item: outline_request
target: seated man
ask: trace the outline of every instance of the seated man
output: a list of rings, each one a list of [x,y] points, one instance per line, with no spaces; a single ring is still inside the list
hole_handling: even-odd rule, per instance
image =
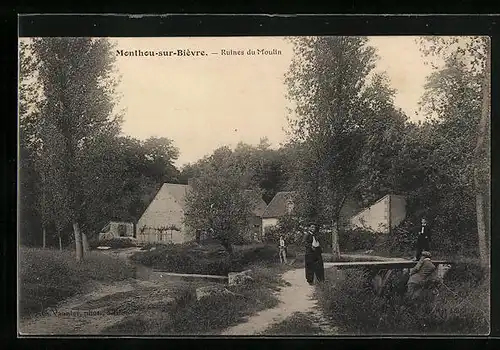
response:
[[[408,280],[407,285],[408,296],[413,300],[417,299],[420,297],[422,289],[426,286],[425,285],[433,279],[435,275],[436,267],[431,260],[431,255],[429,251],[424,251],[421,253],[421,257],[416,266],[409,270],[409,275],[410,275]]]

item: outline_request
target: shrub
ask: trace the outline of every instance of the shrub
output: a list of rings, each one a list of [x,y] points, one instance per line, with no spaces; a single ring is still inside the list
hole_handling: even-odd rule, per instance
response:
[[[392,229],[390,233],[387,235],[386,246],[386,251],[392,253],[396,253],[407,255],[414,254],[416,241],[418,232],[417,231],[417,226],[414,222],[409,219],[407,219],[402,222],[396,227]]]
[[[480,265],[479,261],[472,260],[470,261],[465,261],[454,264],[452,269],[448,271],[444,278],[446,284],[453,285],[459,285],[463,283],[469,283],[474,286],[477,286],[485,282],[489,275],[489,270],[484,268]]]
[[[278,244],[279,238],[282,234],[288,245],[289,244],[296,244],[300,242],[302,238],[303,234],[298,219],[290,216],[286,216],[279,219],[277,225],[265,227],[264,235],[266,242],[273,244]]]
[[[360,228],[348,230],[341,230],[339,233],[339,246],[342,251],[351,251],[366,250],[373,249],[376,243],[379,234],[375,233],[371,231]]]
[[[278,259],[278,249],[275,245],[258,244],[240,247],[239,247],[234,251],[232,263],[241,269],[253,264],[260,263],[275,263]]]
[[[70,251],[65,251],[30,248],[21,248],[20,255],[20,298],[19,303],[21,316],[27,316],[36,312],[42,312],[45,308],[54,306],[65,299],[79,293],[86,292],[93,281],[101,281],[105,282],[123,280],[134,276],[134,268],[117,258],[111,257],[98,252],[89,252],[86,256],[85,261],[81,263],[76,262],[74,253]]]
[[[387,292],[380,296],[374,294],[369,285],[367,275],[359,271],[345,271],[345,275],[329,271],[327,282],[320,286],[317,292],[320,303],[326,314],[334,320],[335,324],[339,325],[344,333],[355,334],[413,334],[417,333],[436,334],[484,334],[489,332],[489,284],[486,279],[475,285],[469,280],[458,281],[453,285],[448,285],[445,278],[445,284],[438,289],[438,294],[434,298],[417,306],[409,303],[403,294],[397,292],[397,283],[393,283]],[[452,278],[452,274],[447,277]]]

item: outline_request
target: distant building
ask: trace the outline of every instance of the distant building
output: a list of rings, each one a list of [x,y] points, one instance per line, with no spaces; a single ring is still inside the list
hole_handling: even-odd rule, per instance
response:
[[[127,222],[109,221],[102,229],[99,234],[99,241],[115,238],[134,237],[134,224]]]
[[[406,218],[406,200],[404,196],[389,194],[380,199],[368,208],[363,209],[355,215],[350,218],[349,225],[352,228],[364,228],[376,232],[385,233],[389,233],[391,229],[400,224]]]
[[[137,231],[136,238],[141,242],[183,243],[192,239],[190,231],[183,223],[186,203],[185,198],[190,186],[187,185],[164,183],[137,223]]]
[[[278,192],[268,205],[262,215],[262,231],[264,236],[267,227],[271,227],[277,224],[279,219],[288,215],[292,214],[295,207],[294,196],[295,198],[295,192],[292,191],[288,192]]]
[[[182,243],[193,240],[202,240],[207,236],[203,231],[195,232],[190,228],[184,224],[186,208],[186,195],[191,189],[191,185],[184,185],[164,183],[137,223],[137,239],[142,242],[178,243]],[[252,215],[249,218],[249,231],[244,233],[245,238],[249,240],[259,240],[262,232],[262,215],[267,205],[256,191],[247,190],[252,193],[253,203]]]
[[[262,226],[263,221],[262,217],[267,207],[267,205],[260,194],[256,191],[248,190],[247,191],[252,194],[252,211],[248,221],[249,221],[249,234],[246,238],[250,240],[258,241],[262,241],[263,224]]]

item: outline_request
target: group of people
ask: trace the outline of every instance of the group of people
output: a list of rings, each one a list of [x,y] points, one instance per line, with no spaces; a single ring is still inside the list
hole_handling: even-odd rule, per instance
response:
[[[420,228],[416,242],[416,249],[414,261],[418,261],[413,268],[409,270],[407,285],[407,292],[411,298],[418,296],[424,285],[431,277],[437,268],[432,262],[430,251],[431,231],[426,219],[422,218]],[[314,285],[314,280],[320,282],[324,281],[324,265],[322,255],[322,248],[317,236],[318,231],[316,225],[312,224],[305,230],[303,241],[305,248],[305,274],[306,280],[310,285]],[[287,247],[284,237],[280,235],[279,242],[279,252],[280,262],[286,264],[287,262]]]

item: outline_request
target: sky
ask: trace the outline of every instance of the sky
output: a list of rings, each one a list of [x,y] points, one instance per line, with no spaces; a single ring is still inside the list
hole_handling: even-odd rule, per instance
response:
[[[290,65],[293,53],[292,46],[281,37],[259,37],[185,38],[126,38],[112,39],[116,44],[116,67],[121,79],[118,89],[121,96],[119,107],[124,109],[123,133],[142,140],[152,136],[171,138],[180,151],[176,166],[196,161],[222,145],[233,147],[239,142],[257,144],[262,137],[267,137],[274,148],[286,140],[287,110],[290,104],[286,97],[286,88],[283,77]],[[414,37],[370,37],[370,44],[375,47],[380,58],[375,69],[386,72],[394,89],[396,89],[395,104],[406,112],[410,119],[417,120],[418,102],[423,92],[426,78],[432,71],[424,62]],[[160,52],[175,51],[179,50],[206,51],[207,56],[130,56],[125,54],[136,50]],[[258,50],[280,50],[280,55],[258,55]],[[243,55],[223,55],[222,50],[235,52],[242,51]],[[254,49],[255,55],[247,54]]]

